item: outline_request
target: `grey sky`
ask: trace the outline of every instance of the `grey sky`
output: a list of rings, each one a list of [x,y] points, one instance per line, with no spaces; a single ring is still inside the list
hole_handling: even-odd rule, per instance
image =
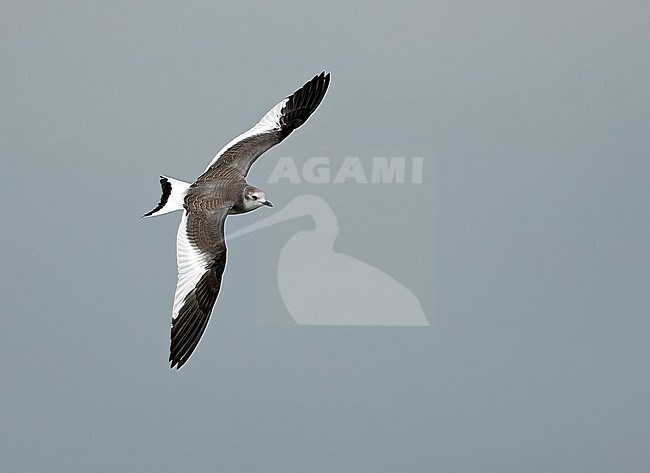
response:
[[[647,2],[421,2],[402,7],[382,2],[277,2],[8,2],[0,6],[0,149],[4,170],[0,195],[5,205],[0,280],[3,325],[0,335],[0,470],[28,472],[256,472],[637,472],[649,469],[648,343],[650,298],[649,199],[650,76]],[[333,249],[381,269],[417,295],[431,327],[307,327],[294,324],[280,297],[276,277],[279,253],[290,236],[313,225],[307,217],[283,223],[232,241],[223,289],[207,333],[185,369],[173,373],[167,366],[170,313],[176,276],[174,252],[178,213],[145,221],[138,218],[159,200],[158,174],[193,180],[223,144],[253,124],[268,109],[322,69],[333,71],[330,92],[308,123],[256,163],[249,177],[280,208],[302,193],[323,197],[337,215],[339,233]],[[351,155],[368,164],[376,156],[424,157],[422,185],[267,183],[278,157],[306,158],[328,156],[334,168]],[[264,209],[228,220],[228,230],[243,228],[279,209]]]

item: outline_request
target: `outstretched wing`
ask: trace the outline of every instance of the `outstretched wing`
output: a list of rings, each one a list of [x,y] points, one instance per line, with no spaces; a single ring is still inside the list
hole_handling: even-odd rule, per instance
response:
[[[224,207],[210,212],[184,211],[177,235],[177,255],[178,279],[173,306],[170,352],[169,360],[172,368],[181,368],[196,348],[207,326],[211,312],[218,295],[226,262],[226,247],[224,235],[224,224],[229,207]]]
[[[324,97],[330,83],[330,74],[323,72],[316,76],[291,95],[272,108],[255,126],[238,136],[221,149],[209,164],[203,176],[221,169],[225,166],[229,166],[245,177],[251,166],[260,155],[283,140],[295,129],[301,126],[317,108]]]

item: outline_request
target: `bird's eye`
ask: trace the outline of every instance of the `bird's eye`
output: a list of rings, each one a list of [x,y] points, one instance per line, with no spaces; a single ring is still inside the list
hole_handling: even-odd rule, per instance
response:
[[[257,200],[258,198],[258,196],[253,194],[252,196],[251,194],[251,198],[254,200]]]

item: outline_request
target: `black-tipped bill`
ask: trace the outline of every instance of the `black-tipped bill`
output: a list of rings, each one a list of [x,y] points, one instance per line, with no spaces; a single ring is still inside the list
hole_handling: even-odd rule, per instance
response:
[[[273,205],[270,201],[266,200],[261,204],[268,206],[269,207],[273,207]]]

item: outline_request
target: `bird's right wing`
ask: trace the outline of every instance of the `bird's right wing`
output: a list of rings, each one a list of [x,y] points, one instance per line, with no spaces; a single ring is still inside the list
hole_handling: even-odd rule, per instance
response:
[[[301,126],[317,108],[324,97],[330,83],[330,74],[323,72],[313,78],[291,95],[283,100],[274,107],[253,127],[235,138],[220,150],[210,163],[203,176],[216,171],[225,166],[231,166],[240,174],[245,177],[251,166],[260,155],[283,140],[295,129]]]
[[[196,348],[206,328],[220,289],[222,277],[226,263],[226,247],[224,233],[224,224],[229,208],[225,207],[209,212],[184,211],[177,235],[177,255],[178,279],[173,306],[170,351],[171,368],[181,368]]]

